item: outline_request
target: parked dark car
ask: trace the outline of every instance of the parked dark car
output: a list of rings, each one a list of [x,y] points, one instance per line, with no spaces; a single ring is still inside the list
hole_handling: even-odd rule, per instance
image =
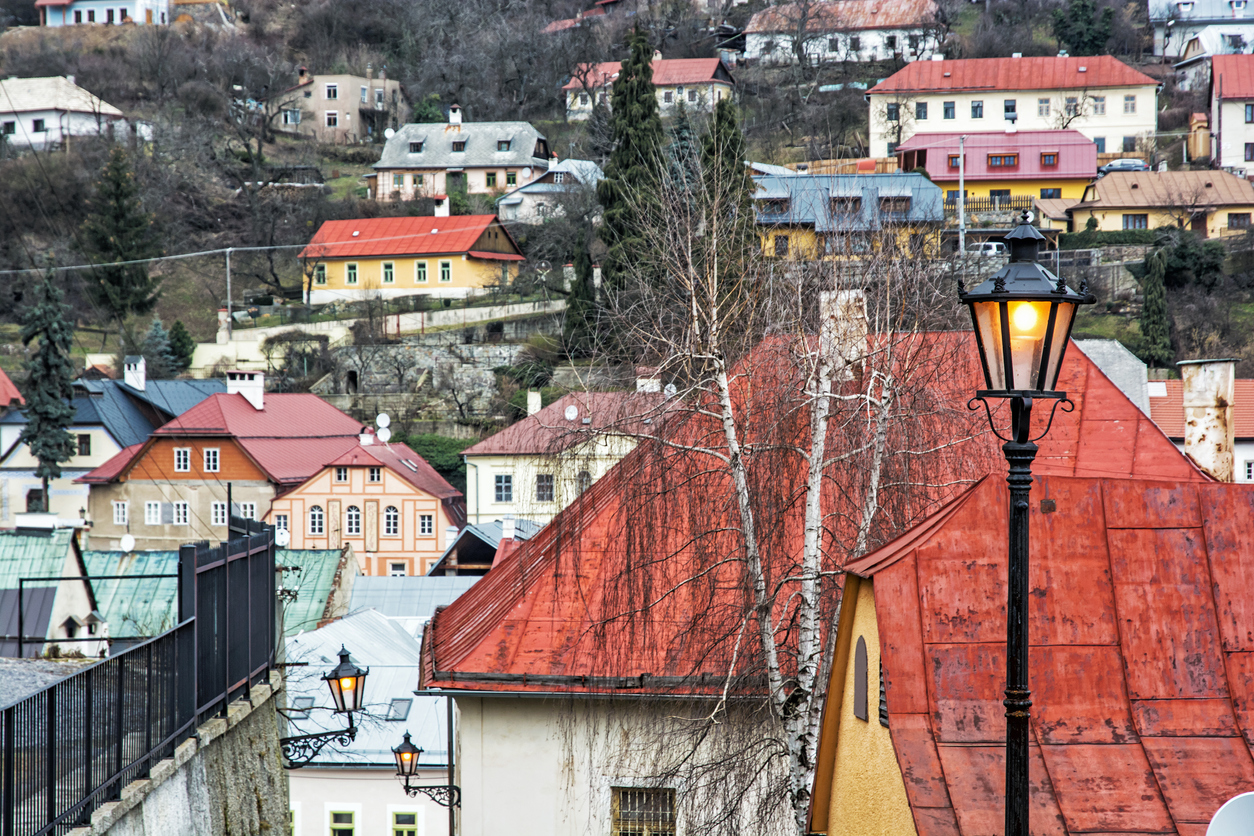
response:
[[[1146,171],[1150,170],[1150,166],[1142,159],[1128,158],[1121,158],[1112,161],[1098,169],[1099,176],[1114,172],[1133,172]]]

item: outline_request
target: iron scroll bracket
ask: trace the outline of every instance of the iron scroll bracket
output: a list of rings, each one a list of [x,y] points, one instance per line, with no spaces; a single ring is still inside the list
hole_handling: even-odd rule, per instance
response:
[[[460,790],[458,786],[452,785],[416,786],[409,784],[408,778],[402,788],[408,797],[415,797],[420,794],[426,795],[439,805],[445,807],[460,807]]]
[[[279,740],[283,757],[287,762],[283,767],[287,769],[296,769],[307,765],[315,759],[324,747],[333,743],[342,747],[348,747],[355,739],[357,728],[351,722],[350,714],[350,726],[345,729],[283,738]]]
[[[967,404],[967,408],[972,411],[978,411],[977,401],[983,405],[991,431],[1003,442],[1025,443],[1038,441],[1048,433],[1058,410],[1061,405],[1063,413],[1073,413],[1077,405],[1067,397],[1065,392],[1041,392],[980,390]],[[1003,435],[998,429],[991,415],[988,399],[1010,399],[1012,414],[1011,438]],[[1028,437],[1033,400],[1043,398],[1052,401],[1049,419],[1045,428],[1036,436]]]

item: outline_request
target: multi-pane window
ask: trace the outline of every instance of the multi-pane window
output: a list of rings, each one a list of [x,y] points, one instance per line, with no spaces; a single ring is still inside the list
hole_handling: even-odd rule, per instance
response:
[[[409,153],[421,153],[423,150],[423,141],[411,141],[409,144]]]
[[[956,155],[948,155],[948,167],[953,168],[958,168],[960,165],[960,155],[954,154]]]
[[[321,264],[315,266],[314,271],[314,281],[315,285],[324,285],[327,283],[326,272],[326,266]]]
[[[1009,120],[1013,117],[1017,117],[1017,100],[1013,99],[1003,101],[1004,111],[1004,117]]]
[[[1057,153],[1051,152],[1045,152],[1041,154],[1041,165],[1047,167],[1056,166],[1058,161],[1058,157]]]
[[[417,261],[415,264],[415,279],[416,283],[427,283],[428,279],[427,270],[427,262],[423,261]]]
[[[310,535],[322,535],[325,531],[325,517],[324,512],[321,506],[315,505],[309,509],[307,530]]]
[[[1230,229],[1249,229],[1251,226],[1251,213],[1228,213],[1228,225]]]
[[[896,49],[897,43],[897,37],[894,35],[889,35],[884,38],[885,45],[887,49],[892,50]]]
[[[81,456],[91,456],[91,438],[90,434],[77,434],[77,454]]]
[[[112,501],[113,519],[115,525],[128,525],[128,503],[124,501]]]
[[[368,103],[368,89],[365,85],[360,88],[360,103]]]
[[[989,196],[992,198],[1007,198],[1011,196],[1010,189],[990,189]]]
[[[611,836],[673,836],[676,832],[675,791],[671,789],[655,788],[632,788],[616,787],[612,789]]]
[[[382,283],[386,284],[390,284],[394,283],[394,262],[384,262],[382,265]]]
[[[416,836],[417,832],[417,813],[393,813],[393,824],[392,836]]]
[[[161,524],[161,503],[150,501],[145,503],[145,525],[157,525]]]
[[[466,141],[453,141],[452,144],[452,152],[465,152]]]
[[[338,111],[326,111],[324,115],[326,127],[338,127]]]
[[[1050,99],[1046,98],[1038,98],[1038,117],[1050,117]]]
[[[988,167],[1012,167],[1017,166],[1017,155],[1012,154],[1010,155],[990,155],[988,158]]]
[[[377,466],[368,468],[368,481],[372,483],[378,483],[382,481],[382,468]]]
[[[592,479],[591,474],[585,470],[578,473],[576,479],[576,490],[580,494],[587,490],[592,484]]]
[[[887,121],[894,122],[899,121],[900,115],[900,107],[898,103],[888,103],[886,107],[886,115]]]
[[[1254,161],[1254,143],[1244,143],[1244,161]]]
[[[500,503],[507,503],[513,501],[512,488],[512,474],[495,474],[494,491],[494,501]]]
[[[346,284],[351,285],[356,285],[358,282],[358,265],[355,263],[350,263],[346,265]]]
[[[211,505],[211,524],[214,526],[223,526],[227,525],[227,504],[224,502],[213,502]]]
[[[1105,137],[1094,137],[1093,140],[1096,147],[1097,153],[1101,154],[1105,152]]]
[[[1079,106],[1078,97],[1066,97],[1064,104],[1065,115],[1072,116],[1078,115],[1079,111]]]
[[[178,525],[189,525],[189,520],[190,516],[189,509],[189,503],[185,501],[173,502],[173,524]]]
[[[928,108],[927,102],[917,102],[915,106],[915,116],[917,120],[927,120]]]
[[[1244,114],[1246,123],[1254,123],[1254,103],[1244,105]]]
[[[384,532],[385,536],[399,536],[399,510],[394,506],[389,506],[385,508],[384,517]]]
[[[536,485],[535,498],[537,502],[550,502],[554,501],[554,478],[553,474],[539,474],[536,478]]]
[[[950,120],[955,119],[956,115],[956,103],[952,101],[943,102],[943,119]]]
[[[488,172],[485,176],[485,183],[487,188],[495,188],[497,185],[497,172]]]
[[[1040,191],[1040,195],[1041,199],[1061,199],[1061,188],[1042,188]]]
[[[352,536],[359,536],[361,533],[361,511],[358,506],[352,505],[346,509],[346,525],[345,530],[347,535]]]
[[[174,448],[174,468],[175,472],[189,472],[190,468],[191,448]]]
[[[984,108],[982,99],[976,101],[972,101],[971,106],[971,119],[982,119],[984,114]]]
[[[1106,100],[1105,96],[1095,96],[1091,98],[1093,114],[1096,115],[1106,115]]]
[[[391,562],[389,565],[389,576],[394,577],[405,577],[407,574],[407,565],[403,562]]]
[[[282,123],[285,125],[299,125],[301,122],[301,110],[294,108],[282,109]]]
[[[1245,479],[1248,481],[1254,481],[1254,460],[1245,461]]]
[[[512,187],[517,185],[517,176],[516,172],[506,172],[506,186]]]
[[[664,103],[669,104],[673,103],[673,91],[665,91],[663,94],[664,99]]]
[[[220,471],[220,453],[219,448],[206,448],[203,452],[204,471],[208,473],[215,473]]]
[[[245,519],[252,520],[256,520],[257,518],[255,502],[245,502],[241,503],[238,503],[239,516]]]
[[[349,478],[349,471],[347,467],[341,466],[336,466],[334,473],[335,482],[347,482]]]
[[[861,51],[861,42],[859,36],[851,36],[849,42],[849,47],[851,52],[857,53]]]
[[[433,536],[434,530],[434,516],[430,514],[419,514],[419,535],[426,537]]]
[[[1122,142],[1122,149],[1124,153],[1133,153],[1136,149],[1136,137],[1128,136],[1124,136]]]
[[[1127,230],[1140,229],[1148,229],[1148,214],[1123,214],[1123,229]]]
[[[286,514],[275,514],[274,519],[274,525],[277,530],[289,530],[289,516]]]
[[[687,98],[689,102],[693,103],[697,102],[698,98],[698,91],[694,89],[689,89],[687,92]]]
[[[1134,95],[1125,95],[1123,99],[1123,110],[1124,114],[1136,114],[1136,103],[1137,97]]]
[[[444,283],[451,282],[451,261],[441,261],[439,264],[439,281]]]
[[[355,836],[355,812],[330,812],[330,836]]]
[[[329,100],[334,100],[338,99],[338,84],[326,84],[325,89],[325,98]]]

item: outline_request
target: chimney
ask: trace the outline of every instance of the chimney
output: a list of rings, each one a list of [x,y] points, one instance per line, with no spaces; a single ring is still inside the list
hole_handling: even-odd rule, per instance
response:
[[[530,416],[535,414],[542,409],[542,396],[540,391],[532,390],[527,391],[527,415]]]
[[[662,53],[658,50],[655,49],[653,53],[652,60],[657,61],[662,60]]]
[[[593,278],[594,294],[599,300],[600,291],[602,283],[602,273],[600,265],[593,265]]]
[[[501,522],[502,528],[502,542],[509,540],[513,540],[515,536],[515,519],[513,514],[505,514]]]
[[[449,205],[449,201],[446,196],[436,196],[434,199],[434,217],[449,217],[450,213]]]
[[[458,535],[459,531],[458,527],[454,525],[450,525],[445,528],[444,533],[445,534],[444,549],[447,549],[452,546]]]
[[[448,125],[459,125],[462,123],[461,110],[459,104],[453,104],[449,106]]]
[[[307,68],[304,66],[300,66],[298,69],[298,83],[303,84],[307,79]]]
[[[853,378],[853,365],[865,355],[868,330],[865,296],[863,290],[845,290],[841,291],[825,291],[820,294],[820,308],[822,320],[820,324],[820,350],[827,354],[834,367],[834,380],[848,380]]]
[[[68,83],[72,86],[76,86],[76,75],[67,75],[65,77]]]
[[[385,64],[380,68],[379,79],[382,81],[386,81],[387,77],[386,72],[387,74],[387,68]]]
[[[636,366],[636,392],[641,393],[660,393],[662,390],[662,383],[656,367],[646,366]]]
[[[565,264],[562,269],[564,289],[569,293],[574,284],[575,274],[573,264]]]
[[[142,355],[129,355],[124,358],[124,383],[139,391],[144,391],[146,387],[146,361]]]
[[[264,373],[255,371],[232,370],[227,372],[227,394],[238,394],[242,396],[258,411],[262,411],[264,407]]]
[[[1184,449],[1186,454],[1200,469],[1222,482],[1234,482],[1234,449],[1235,445],[1232,406],[1235,394],[1235,359],[1215,359],[1207,360],[1185,361],[1178,363],[1183,381],[1183,405],[1185,413],[1185,428]]]
[[[368,62],[366,70],[366,80],[373,80],[373,64]]]
[[[362,431],[359,435],[359,439],[361,446],[369,446],[373,444],[374,438],[373,432],[371,431],[369,427],[363,427]]]
[[[220,308],[218,312],[218,327],[216,337],[216,344],[227,344],[230,340],[229,314],[226,308]]]

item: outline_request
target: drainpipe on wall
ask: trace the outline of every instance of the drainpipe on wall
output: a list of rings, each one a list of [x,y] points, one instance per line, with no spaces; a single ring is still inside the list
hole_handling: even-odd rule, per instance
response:
[[[479,511],[480,499],[478,487],[479,487],[478,478],[478,469],[477,465],[469,462],[467,457],[463,455],[463,460],[467,467],[468,468],[472,467],[475,468],[475,482],[474,480],[475,490],[476,507],[475,516],[475,525],[479,524]]]
[[[1232,406],[1235,394],[1235,359],[1210,359],[1206,360],[1185,361],[1178,363],[1183,380],[1183,406],[1185,414],[1185,430],[1184,447],[1186,455],[1202,470],[1221,482],[1234,482],[1234,452],[1235,444]]]

